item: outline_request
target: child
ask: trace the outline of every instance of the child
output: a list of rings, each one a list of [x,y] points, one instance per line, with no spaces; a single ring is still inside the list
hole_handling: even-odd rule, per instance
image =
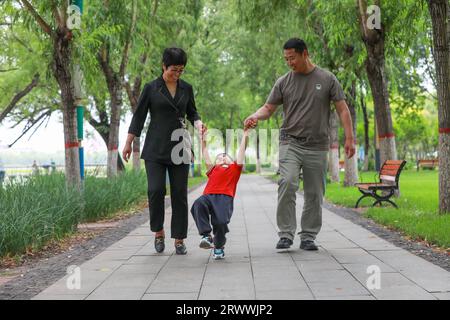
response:
[[[218,154],[214,163],[211,162],[206,145],[205,136],[202,140],[202,151],[208,171],[207,173],[208,181],[202,196],[197,199],[192,206],[191,211],[200,234],[202,237],[200,244],[200,248],[209,249],[214,248],[214,259],[224,259],[224,247],[226,240],[225,234],[229,231],[228,226],[233,210],[233,202],[238,181],[240,177],[245,157],[245,152],[248,139],[249,129],[245,129],[235,163],[230,156],[225,153]],[[214,240],[210,235],[213,230]]]

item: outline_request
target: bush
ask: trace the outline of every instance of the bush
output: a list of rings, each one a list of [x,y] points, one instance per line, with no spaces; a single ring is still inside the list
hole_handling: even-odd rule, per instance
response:
[[[256,170],[256,164],[246,164],[245,167],[245,172],[255,172]]]
[[[38,176],[30,178],[22,183],[8,184],[0,189],[0,256],[22,252],[28,247],[39,248],[52,238],[59,238],[74,230],[82,214],[82,200],[79,194],[66,188],[64,176],[60,174],[54,174],[49,176]]]
[[[94,221],[100,218],[109,217],[117,211],[128,207],[137,201],[145,199],[147,192],[147,180],[145,172],[143,170],[137,173],[133,170],[117,176],[117,177],[109,179],[107,178],[99,178],[91,176],[86,177],[85,186],[85,202],[84,213],[82,217],[83,221]]]
[[[34,176],[20,182],[6,184],[4,188],[0,187],[0,255],[23,253],[27,248],[38,249],[51,239],[58,239],[76,230],[77,224],[82,221],[91,221],[110,216],[117,211],[127,208],[138,200],[145,199],[147,190],[146,176],[144,170],[138,173],[131,171],[111,179],[87,176],[85,181],[84,200],[81,193],[66,188],[64,174],[57,174],[38,176]]]

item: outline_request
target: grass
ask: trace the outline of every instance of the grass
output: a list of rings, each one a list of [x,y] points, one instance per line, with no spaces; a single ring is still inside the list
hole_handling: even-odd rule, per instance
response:
[[[404,170],[401,175],[400,180],[400,198],[391,198],[398,205],[399,209],[396,209],[387,204],[382,207],[371,207],[374,200],[370,198],[363,199],[359,206],[368,208],[363,215],[381,224],[400,231],[406,235],[416,240],[424,240],[431,244],[446,248],[450,248],[450,214],[444,215],[439,215],[438,210],[438,171],[425,170],[417,172],[412,170]],[[357,200],[362,195],[356,187],[343,187],[342,183],[328,183],[327,186],[325,197],[329,202],[343,206],[353,208]],[[362,172],[360,175],[360,182],[375,182],[377,177],[375,172]],[[340,179],[344,181],[344,173],[341,171]],[[276,175],[272,179],[279,179]]]
[[[0,256],[20,253],[26,250],[33,250],[42,246],[48,241],[55,238],[60,238],[73,231],[81,217],[82,203],[80,195],[65,188],[64,175],[57,174],[50,176],[39,176],[31,178],[22,184],[17,183],[6,185],[5,188],[0,188]]]
[[[114,216],[118,213],[130,208],[147,198],[147,181],[144,169],[139,173],[130,170],[113,179],[101,178],[87,175],[83,195],[77,192],[66,188],[64,175],[60,173],[30,177],[21,183],[6,183],[2,189],[0,186],[0,257],[22,254],[29,251],[33,252],[38,250],[51,240],[60,240],[76,231],[78,223],[98,220]],[[188,180],[189,188],[206,180],[206,177],[195,177]]]
[[[372,219],[377,222],[400,231],[413,238],[419,240],[424,240],[430,243],[446,248],[450,248],[450,214],[442,215],[438,214],[438,171],[425,170],[417,172],[408,170],[401,173],[400,180],[400,198],[392,198],[399,208],[398,210],[387,205],[380,207],[371,207],[374,199],[367,198],[361,201],[360,205],[369,207],[364,215]],[[336,204],[353,208],[360,194],[356,187],[344,188],[341,183],[328,183],[325,198],[329,201]],[[366,182],[375,181],[374,176],[375,172],[361,173],[360,181]],[[343,174],[341,174],[341,182],[343,179]]]

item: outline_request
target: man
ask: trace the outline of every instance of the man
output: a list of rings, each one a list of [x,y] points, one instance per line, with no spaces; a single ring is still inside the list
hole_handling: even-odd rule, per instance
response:
[[[345,153],[350,158],[354,155],[355,149],[351,118],[342,88],[333,74],[315,65],[311,62],[305,42],[297,37],[287,41],[284,45],[284,57],[291,70],[277,80],[265,104],[253,114],[248,117],[244,123],[245,127],[256,128],[258,120],[266,120],[274,113],[278,105],[283,104],[283,123],[280,129],[280,139],[279,156],[280,176],[278,192],[277,221],[280,238],[276,246],[277,249],[288,249],[293,243],[297,225],[296,216],[296,191],[298,190],[300,169],[303,171],[304,191],[304,205],[301,219],[300,248],[307,250],[318,250],[314,241],[322,225],[322,205],[325,186],[327,163],[327,155],[329,147],[329,130],[330,102],[333,101],[345,131]]]

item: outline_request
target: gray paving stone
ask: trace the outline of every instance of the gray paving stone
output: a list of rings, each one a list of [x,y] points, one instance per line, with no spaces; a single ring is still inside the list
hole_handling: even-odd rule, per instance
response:
[[[450,292],[437,292],[432,294],[434,295],[437,299],[442,300],[450,300]]]
[[[297,290],[299,289],[293,290],[286,289],[280,290],[275,289],[271,290],[256,290],[256,299],[259,300],[314,300],[313,296],[309,289],[305,290]]]
[[[204,271],[205,267],[193,267],[189,268],[185,267],[181,269],[180,268],[172,267],[170,268],[168,267],[161,270],[161,271],[154,280],[146,291],[146,293],[158,293],[171,292],[175,293],[188,292],[196,292],[200,291],[203,279]]]
[[[354,282],[354,279],[350,273],[345,270],[314,270],[310,269],[308,270],[302,270],[302,274],[306,282],[309,284],[317,282],[334,283],[342,283],[340,282],[349,283]]]
[[[103,289],[119,290],[122,288],[131,288],[131,287],[145,291],[153,280],[157,274],[147,274],[143,273],[137,274],[136,273],[132,274],[128,274],[123,272],[119,273],[120,272],[116,272],[113,274],[103,282],[101,284],[95,291],[100,291]]]
[[[334,259],[330,259],[328,260],[323,260],[325,261],[319,260],[320,261],[312,260],[306,260],[302,261],[296,260],[295,262],[297,266],[301,272],[306,271],[336,270],[342,270],[345,268],[335,260]]]
[[[88,296],[86,295],[75,295],[63,294],[59,295],[55,294],[40,294],[32,298],[32,300],[83,300]]]
[[[148,222],[141,225],[124,238],[108,248],[96,257],[80,266],[82,274],[82,288],[78,291],[68,290],[65,277],[37,295],[34,299],[135,299],[156,300],[169,299],[180,300],[209,299],[214,300],[269,299],[279,300],[328,299],[357,300],[364,299],[450,299],[450,273],[387,242],[363,228],[324,209],[323,213],[324,221],[322,230],[317,239],[320,250],[316,252],[300,250],[298,235],[294,240],[294,245],[288,250],[275,250],[278,239],[276,222],[277,185],[255,175],[243,175],[241,179],[235,201],[235,208],[227,239],[225,260],[216,261],[212,259],[211,251],[198,248],[199,236],[193,219],[189,214],[189,228],[186,243],[189,253],[185,256],[174,255],[173,240],[167,235],[165,253],[156,254],[153,246],[154,236],[150,231]],[[381,290],[370,290],[365,287],[369,275],[366,268],[372,265],[380,266]],[[202,193],[203,189],[197,189],[187,197],[189,207]],[[166,211],[165,229],[170,230],[171,208]],[[304,199],[299,195],[297,199],[298,223]]]
[[[197,300],[198,296],[198,292],[187,292],[185,293],[156,293],[146,294],[145,293],[141,300],[184,300],[182,301],[189,300]]]
[[[441,292],[450,291],[450,273],[443,269],[431,263],[406,251],[402,250],[403,251],[374,251],[371,253],[384,262],[394,267],[406,277],[429,292]]]
[[[340,296],[322,297],[317,297],[317,300],[376,300],[376,298],[370,295],[362,295],[358,296]]]
[[[410,286],[399,286],[383,287],[379,290],[369,290],[377,299],[382,300],[437,300],[434,296],[423,289],[415,285]]]
[[[308,283],[308,284],[316,298],[321,297],[351,296],[370,295],[370,292],[358,282],[356,280],[352,281],[344,281],[337,279],[332,282],[318,282]]]
[[[171,256],[169,255],[159,255],[143,256],[139,256],[135,255],[137,256],[132,256],[131,258],[124,262],[124,264],[143,264],[147,265],[156,264],[162,265],[166,263]]]
[[[163,266],[162,264],[124,264],[119,267],[116,271],[116,273],[123,273],[131,275],[136,274],[155,274],[159,272]]]
[[[220,287],[212,287],[208,286],[201,289],[199,300],[255,300],[255,292],[251,287],[247,287],[235,289],[224,289]]]
[[[328,251],[327,251],[320,248],[319,249],[318,251],[308,251],[300,249],[291,249],[288,251],[294,260],[299,261],[328,261],[333,260],[333,258]]]
[[[145,292],[145,288],[137,287],[123,287],[113,290],[110,288],[101,288],[97,290],[87,297],[86,300],[140,300],[143,296]]]
[[[362,264],[375,265],[379,265],[383,262],[363,249],[359,248],[354,249],[331,249],[327,251],[340,263],[343,264]]]

